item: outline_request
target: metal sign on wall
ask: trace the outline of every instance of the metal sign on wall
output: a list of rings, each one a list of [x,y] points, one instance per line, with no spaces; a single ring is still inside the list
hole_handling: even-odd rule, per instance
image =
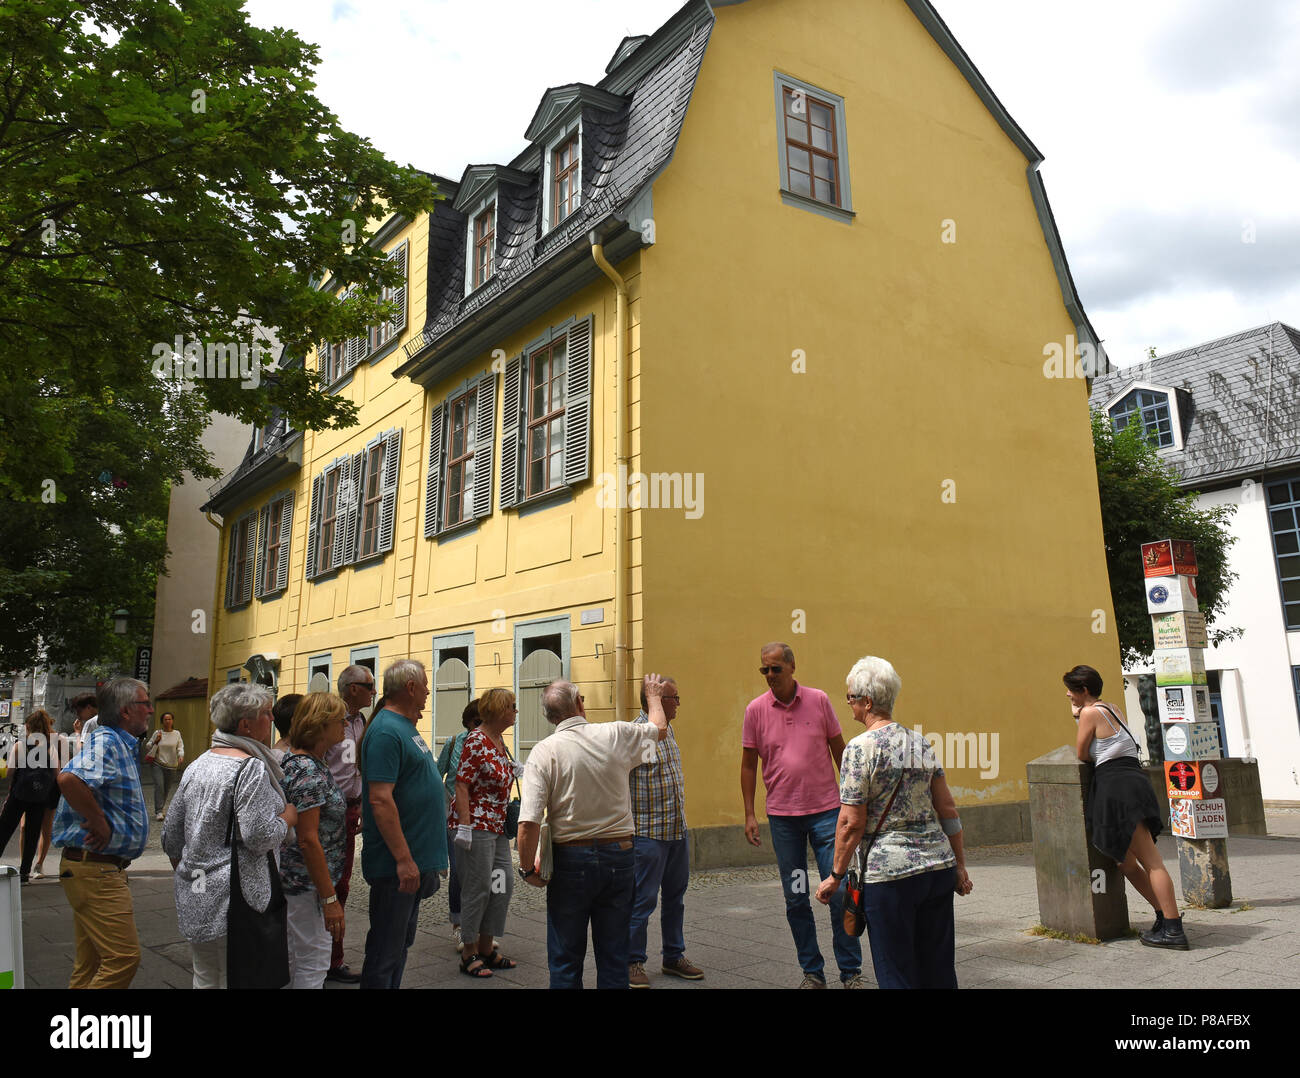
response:
[[[135,670],[134,677],[148,685],[150,678],[152,648],[147,646],[137,647],[135,659]]]

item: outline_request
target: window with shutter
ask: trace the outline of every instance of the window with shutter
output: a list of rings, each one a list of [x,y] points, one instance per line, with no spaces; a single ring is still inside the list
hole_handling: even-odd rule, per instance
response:
[[[295,498],[295,492],[291,490],[284,495],[281,506],[279,538],[280,542],[280,549],[277,553],[275,590],[278,594],[287,588],[292,532],[292,517]]]
[[[267,574],[268,546],[270,536],[268,526],[270,514],[270,505],[260,509],[258,528],[255,588],[255,594],[259,597],[265,594],[265,582]]]
[[[384,460],[385,442],[379,439],[366,446],[362,481],[360,543],[358,560],[368,558],[377,552],[380,514],[381,490]]]
[[[329,571],[334,567],[335,547],[341,545],[341,533],[344,522],[339,519],[338,504],[338,490],[342,475],[337,460],[326,470],[322,505],[317,570],[318,575]]]
[[[441,530],[441,518],[440,513],[444,454],[443,435],[445,429],[448,407],[445,403],[433,406],[431,410],[428,467],[426,478],[426,495],[424,525],[424,537],[433,539]]]
[[[356,560],[357,540],[362,482],[362,472],[365,455],[364,451],[342,458],[340,465],[340,479],[338,489],[338,524],[331,568],[337,569]]]
[[[499,501],[502,510],[513,507],[521,501],[521,484],[524,418],[523,399],[525,389],[523,356],[517,356],[507,362],[503,395],[501,460],[501,479]]]
[[[472,509],[477,429],[475,412],[476,406],[476,386],[468,392],[450,402],[447,439],[446,489],[444,527],[450,528],[470,518]]]
[[[290,490],[277,495],[262,509],[259,527],[258,553],[259,557],[255,594],[260,597],[272,597],[287,588],[287,576],[294,492]],[[309,537],[309,550],[314,549]]]
[[[593,365],[592,358],[592,344],[594,315],[578,321],[569,332],[568,345],[568,381],[565,408],[563,484],[572,486],[588,479],[590,475],[592,390]]]
[[[313,479],[308,522],[305,564],[305,579],[313,579],[318,573],[318,555],[326,482],[326,475],[322,474]]]
[[[379,553],[387,553],[391,551],[394,543],[402,428],[395,428],[385,435],[384,467],[381,489],[380,523],[379,528]]]
[[[475,443],[476,447],[475,468],[473,479],[473,518],[482,519],[491,515],[492,507],[492,459],[495,437],[495,394],[496,376],[490,369],[477,380],[477,401]]]
[[[527,393],[528,401],[527,410],[528,420],[525,456],[525,490],[529,498],[561,486],[563,478],[563,466],[567,349],[567,336],[555,339],[529,356]]]
[[[231,544],[228,560],[228,571],[226,595],[226,605],[229,610],[243,605],[252,598],[254,558],[256,542],[255,530],[258,517],[257,510],[245,514],[236,521],[231,533]]]

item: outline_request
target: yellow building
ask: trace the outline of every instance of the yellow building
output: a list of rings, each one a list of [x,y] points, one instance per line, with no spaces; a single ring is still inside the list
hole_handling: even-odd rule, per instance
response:
[[[653,35],[623,40],[600,83],[549,89],[510,164],[470,166],[430,216],[387,221],[370,240],[408,267],[401,318],[309,360],[360,407],[361,425],[348,431],[272,432],[208,503],[225,521],[212,683],[236,677],[252,655],[278,670],[280,692],[302,691],[315,671],[335,678],[348,661],[423,660],[435,687],[424,731],[440,739],[458,729],[463,700],[497,685],[519,692],[521,750],[547,733],[536,697],[553,676],[571,677],[595,720],[636,715],[635,682],[647,669],[675,674],[684,700],[678,723],[697,864],[744,860],[738,744],[744,704],[766,688],[756,670],[760,644],[782,638],[795,648],[798,678],[838,699],[847,669],[864,653],[889,657],[905,682],[897,719],[939,737],[971,841],[1027,838],[1025,762],[1074,738],[1059,673],[1084,661],[1118,684],[1120,669],[1104,556],[1084,380],[1043,361],[1053,350],[1098,343],[1075,294],[1037,169],[1040,157],[924,0],[795,0],[726,4],[691,1]]]

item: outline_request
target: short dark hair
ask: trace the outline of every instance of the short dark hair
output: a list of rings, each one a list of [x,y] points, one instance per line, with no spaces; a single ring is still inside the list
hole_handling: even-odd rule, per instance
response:
[[[1095,669],[1086,665],[1078,665],[1063,675],[1063,682],[1068,689],[1075,692],[1084,691],[1095,697],[1100,697],[1103,689],[1103,680]]]
[[[79,695],[73,698],[70,705],[74,711],[78,711],[88,706],[97,706],[95,693],[86,692]]]
[[[273,723],[277,732],[282,738],[288,736],[294,712],[298,704],[303,699],[303,694],[293,693],[280,698],[272,708]]]
[[[479,701],[476,699],[470,701],[468,705],[464,708],[462,715],[462,724],[467,731],[471,731],[481,724],[482,720],[479,714]]]

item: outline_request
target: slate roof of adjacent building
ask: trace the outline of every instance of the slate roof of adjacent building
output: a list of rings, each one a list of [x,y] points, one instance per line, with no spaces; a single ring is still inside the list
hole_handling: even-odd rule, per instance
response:
[[[1094,408],[1103,408],[1127,392],[1128,387],[1141,382],[1175,391],[1183,443],[1182,450],[1162,452],[1162,456],[1177,469],[1184,486],[1202,486],[1232,481],[1300,463],[1300,331],[1280,321],[1204,343],[1099,377],[1094,383],[1089,400]]]

